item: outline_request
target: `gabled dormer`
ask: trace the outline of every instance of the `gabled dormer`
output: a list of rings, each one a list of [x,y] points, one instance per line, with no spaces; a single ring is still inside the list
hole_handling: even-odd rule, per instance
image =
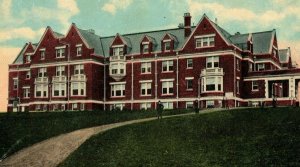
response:
[[[122,56],[126,55],[131,48],[131,44],[130,40],[125,37],[124,37],[117,33],[110,46],[110,56]]]
[[[154,49],[156,45],[156,43],[155,39],[147,35],[146,35],[141,39],[140,44],[140,53],[143,54],[150,54]]]
[[[182,51],[187,52],[192,52],[207,51],[212,49],[217,50],[223,50],[230,45],[231,45],[230,40],[228,39],[231,35],[223,29],[213,22],[204,14],[200,21],[196,26],[191,33],[191,34],[187,39],[182,48]]]
[[[275,28],[272,33],[272,38],[270,46],[271,46],[270,48],[270,52],[268,53],[272,54],[270,55],[277,59],[279,59],[278,48],[276,33],[276,32]]]
[[[110,59],[109,68],[109,73],[111,77],[118,81],[125,77],[126,75],[126,58],[125,56],[127,53],[131,48],[131,44],[129,39],[118,34],[116,34],[116,35],[112,42],[110,46],[110,54],[109,61]]]
[[[34,52],[34,57],[32,60],[36,63],[37,63],[44,60],[55,60],[55,55],[56,57],[55,51],[56,53],[55,48],[56,46],[61,45],[60,40],[65,36],[59,33],[55,32],[48,26],[45,31],[36,48]]]
[[[178,42],[176,37],[174,35],[167,33],[166,33],[162,39],[161,42],[161,51],[164,52],[173,52]]]
[[[36,46],[34,45],[30,42],[29,42],[26,47],[25,51],[24,52],[23,59],[23,63],[26,64],[27,64],[31,63],[32,57],[33,59],[33,54],[35,50]]]

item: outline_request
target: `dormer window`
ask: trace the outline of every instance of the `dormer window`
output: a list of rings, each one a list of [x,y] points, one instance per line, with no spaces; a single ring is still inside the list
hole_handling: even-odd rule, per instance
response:
[[[78,44],[77,46],[76,44],[76,50],[77,56],[81,56],[82,54],[82,44]]]
[[[43,60],[45,59],[45,48],[41,48],[43,49],[40,49],[40,59]]]
[[[113,56],[120,56],[124,55],[124,46],[119,46],[117,47],[113,47]]]
[[[211,47],[215,46],[215,34],[209,34],[211,35],[195,36],[195,40],[196,48],[200,48]]]
[[[65,46],[60,46],[62,47],[58,47],[54,48],[56,49],[56,58],[64,58],[65,56]]]
[[[143,53],[149,53],[149,43],[143,43],[142,45],[142,49]]]
[[[171,41],[164,41],[164,51],[166,52],[171,50]]]
[[[26,63],[30,63],[31,61],[31,57],[32,56],[28,55],[26,57]]]

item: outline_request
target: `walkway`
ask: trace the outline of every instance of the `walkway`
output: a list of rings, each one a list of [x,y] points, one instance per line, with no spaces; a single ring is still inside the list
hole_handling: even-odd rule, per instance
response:
[[[153,118],[148,118],[117,123],[88,128],[84,129],[76,130],[76,131],[64,134],[54,137],[33,145],[20,151],[5,159],[0,164],[0,166],[27,167],[25,166],[36,167],[54,167],[62,162],[83,143],[92,136],[106,131],[115,128],[126,125],[137,123],[145,122],[157,119],[156,117],[151,117]],[[188,113],[186,114],[174,115],[168,116],[164,116],[164,118],[191,115],[194,113]],[[210,112],[217,111],[218,110],[206,110],[199,113],[202,114]]]

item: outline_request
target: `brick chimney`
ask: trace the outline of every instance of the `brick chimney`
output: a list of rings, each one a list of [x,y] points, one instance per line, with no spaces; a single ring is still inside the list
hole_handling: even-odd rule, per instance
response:
[[[191,18],[190,13],[184,13],[184,33],[185,37],[188,37],[191,33]]]

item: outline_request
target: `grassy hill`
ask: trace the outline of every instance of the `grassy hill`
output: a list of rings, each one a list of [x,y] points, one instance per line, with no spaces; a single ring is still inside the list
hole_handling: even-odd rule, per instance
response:
[[[56,112],[24,113],[0,113],[0,160],[4,154],[10,155],[15,152],[25,147],[27,147],[33,144],[57,135],[73,131],[79,129],[101,125],[118,122],[136,119],[156,116],[156,111],[123,111],[107,112],[95,111],[93,112],[84,111],[80,112]],[[182,110],[177,110],[175,111],[165,111],[163,115],[170,115],[184,113],[189,112]]]
[[[171,118],[126,126],[111,130],[91,138],[69,157],[61,166],[65,167],[70,166],[176,166],[180,167],[185,166],[279,166],[300,166],[300,109],[292,108],[281,108],[271,109],[262,110],[256,109],[247,109],[217,112],[203,115],[194,115],[183,117]]]

